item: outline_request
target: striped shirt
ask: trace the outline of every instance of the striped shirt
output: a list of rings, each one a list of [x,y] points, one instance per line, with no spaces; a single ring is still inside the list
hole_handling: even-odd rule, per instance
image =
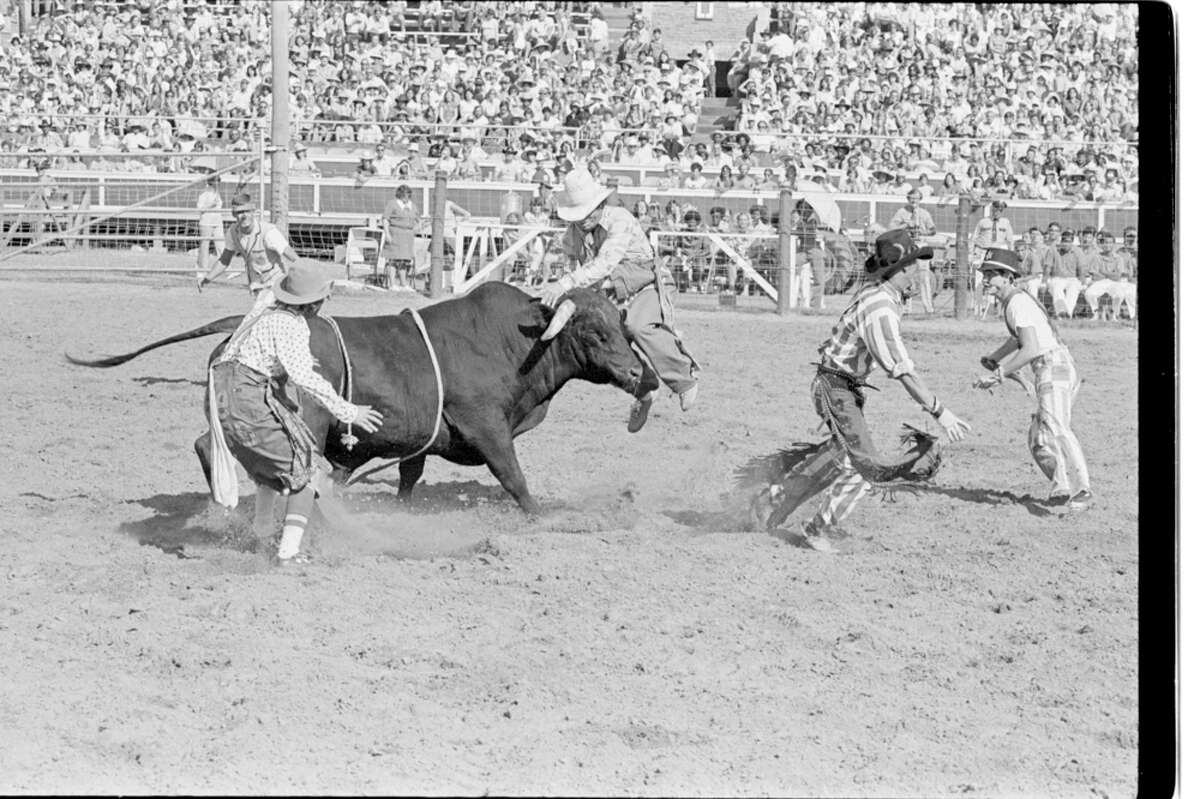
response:
[[[563,249],[568,258],[574,258],[581,266],[569,273],[574,285],[589,286],[611,275],[617,264],[624,260],[652,262],[654,255],[646,235],[637,219],[626,209],[609,205],[604,208],[598,225],[591,231],[584,231],[578,223],[571,223],[564,234]]]
[[[915,367],[902,342],[899,328],[902,296],[889,282],[866,286],[858,292],[833,328],[832,336],[822,344],[819,350],[823,365],[852,375],[864,381],[876,364],[890,377],[896,378],[913,372]]]
[[[351,424],[356,417],[356,406],[341,397],[328,381],[313,371],[314,360],[310,348],[310,332],[307,322],[299,316],[275,307],[273,293],[268,289],[260,294],[252,310],[243,321],[231,339],[229,345],[219,358],[218,363],[236,361],[261,374],[276,377],[286,373],[289,380],[322,404],[340,421]]]

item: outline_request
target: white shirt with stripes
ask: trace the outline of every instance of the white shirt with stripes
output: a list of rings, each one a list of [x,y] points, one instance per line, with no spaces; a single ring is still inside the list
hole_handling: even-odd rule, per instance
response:
[[[823,365],[852,375],[864,381],[877,364],[891,379],[914,372],[915,367],[904,346],[900,336],[901,295],[889,282],[867,285],[858,292],[833,328],[833,334],[819,349]]]

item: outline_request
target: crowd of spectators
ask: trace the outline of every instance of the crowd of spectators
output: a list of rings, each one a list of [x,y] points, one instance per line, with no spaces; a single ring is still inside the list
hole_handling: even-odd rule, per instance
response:
[[[852,183],[861,184],[869,173],[924,175],[930,183],[945,182],[947,173],[969,189],[1026,198],[1051,198],[1082,193],[1100,199],[1127,199],[1136,193],[1138,119],[1138,6],[1130,4],[974,4],[832,3],[798,7],[789,3],[774,3],[757,22],[764,35],[743,39],[731,67],[729,83],[740,102],[737,129],[753,136],[774,133],[810,136],[822,133],[828,145],[842,137],[885,136],[900,142],[859,151],[850,165],[851,149],[826,153],[826,163],[855,171]],[[786,139],[776,139],[775,145],[787,148]]]
[[[964,193],[1015,198],[1131,202],[1137,199],[1137,5],[770,3],[733,57],[727,82],[740,102],[734,131],[696,136],[702,100],[716,90],[717,56],[711,42],[684,52],[668,52],[661,31],[636,7],[629,10],[624,37],[612,39],[606,18],[616,10],[594,3],[421,1],[413,14],[406,3],[292,1],[292,137],[300,142],[367,148],[373,174],[410,178],[440,167],[465,180],[556,173],[577,164],[651,166],[655,185],[695,188],[776,188],[905,194],[914,186],[926,196]],[[31,31],[0,50],[1,167],[13,163],[5,151],[60,153],[54,167],[131,170],[186,169],[187,156],[199,151],[251,151],[253,126],[270,116],[269,4],[263,0],[224,4],[138,0],[122,5],[79,4],[74,11],[40,17]],[[151,165],[134,157],[141,150],[175,151],[181,158]],[[72,150],[104,154],[100,160],[71,155]]]

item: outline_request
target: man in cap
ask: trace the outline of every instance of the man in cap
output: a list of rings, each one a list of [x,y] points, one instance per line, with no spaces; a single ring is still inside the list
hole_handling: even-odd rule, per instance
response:
[[[931,214],[925,209],[920,207],[922,195],[919,189],[914,188],[909,190],[906,196],[907,204],[896,211],[889,224],[889,229],[906,229],[915,240],[925,243],[928,238],[936,235],[936,229]],[[933,297],[933,283],[932,274],[928,260],[921,259],[916,268],[915,277],[920,301],[926,314],[934,314]]]
[[[1005,201],[998,199],[991,203],[989,209],[990,213],[979,220],[971,237],[973,248],[972,262],[976,264],[980,263],[987,250],[994,247],[1009,250],[1013,249],[1016,237],[1010,220],[1003,215],[1007,205]],[[979,315],[985,316],[994,303],[994,296],[982,292],[982,274],[976,271],[976,310]]]
[[[331,487],[328,477],[331,467],[318,451],[312,433],[297,411],[301,389],[338,419],[370,433],[378,430],[383,416],[370,406],[353,404],[342,398],[334,387],[314,371],[307,319],[316,315],[331,292],[333,281],[318,264],[303,264],[286,274],[277,274],[209,371],[209,404],[210,441],[221,442],[212,447],[214,475],[223,473],[220,452],[240,463],[257,486],[254,528],[259,539],[267,539],[273,531],[275,506],[281,493],[287,495],[284,526],[276,554],[278,564],[304,562],[298,551],[319,491]],[[236,472],[231,497],[224,493],[220,479],[212,481],[213,497],[223,504],[236,505]],[[224,397],[219,406],[214,397]]]
[[[1018,253],[1005,249],[990,248],[980,266],[986,282],[985,291],[998,299],[1009,335],[1005,342],[994,351],[982,357],[980,362],[990,374],[975,381],[973,386],[990,391],[1010,378],[1019,383],[1038,403],[1027,438],[1030,451],[1036,464],[1052,482],[1049,504],[1073,510],[1084,510],[1093,503],[1087,464],[1078,440],[1070,427],[1072,406],[1081,383],[1073,358],[1041,303],[1014,283],[1020,274]],[[1028,365],[1032,369],[1034,380],[1031,386],[1019,371]]]
[[[839,526],[872,484],[931,478],[940,459],[935,439],[922,436],[902,459],[893,463],[883,460],[875,448],[863,413],[866,379],[877,364],[889,377],[900,381],[910,396],[939,423],[952,443],[962,440],[971,427],[946,408],[922,380],[904,346],[900,333],[901,306],[912,287],[911,267],[916,260],[933,257],[930,247],[918,247],[906,229],[882,232],[875,240],[875,252],[865,262],[866,283],[855,295],[835,325],[832,336],[819,347],[820,359],[810,393],[817,413],[829,431],[829,436],[781,480],[762,491],[752,504],[752,519],[760,529],[775,530],[803,502],[825,489],[819,510],[806,524],[796,543],[819,551],[837,552],[829,537],[846,535]]]
[[[1072,318],[1082,287],[1083,271],[1081,253],[1075,243],[1075,232],[1070,229],[1063,229],[1046,253],[1044,271],[1046,285],[1051,297],[1056,318]]]
[[[279,276],[286,273],[299,258],[282,232],[274,225],[258,218],[256,206],[248,193],[240,193],[233,198],[231,209],[234,217],[234,223],[226,232],[223,249],[217,261],[199,281],[198,288],[203,288],[226,270],[236,254],[244,259],[249,291],[256,296],[270,285]]]
[[[502,161],[494,170],[492,177],[495,181],[508,183],[527,182],[530,172],[527,167],[515,158],[517,151],[510,145],[505,145],[502,152]]]
[[[587,170],[577,169],[565,175],[563,191],[558,195],[558,217],[569,224],[562,242],[565,256],[579,266],[542,290],[542,302],[552,307],[573,287],[598,287],[624,308],[623,322],[627,336],[638,346],[646,367],[628,419],[628,431],[637,432],[645,423],[660,381],[680,397],[681,410],[687,411],[696,403],[699,366],[687,350],[675,328],[673,278],[656,257],[638,220],[627,209],[607,203],[615,189],[599,185]]]

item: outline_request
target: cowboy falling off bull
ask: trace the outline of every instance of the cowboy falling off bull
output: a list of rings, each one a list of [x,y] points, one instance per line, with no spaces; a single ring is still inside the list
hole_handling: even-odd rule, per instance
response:
[[[569,290],[580,286],[601,290],[623,310],[623,329],[645,362],[642,381],[635,391],[627,426],[632,434],[643,428],[661,382],[680,397],[681,410],[688,411],[697,402],[699,365],[685,346],[676,327],[674,306],[675,286],[669,270],[654,255],[651,245],[637,219],[627,209],[607,203],[616,189],[599,185],[587,170],[575,170],[565,175],[563,191],[557,196],[557,214],[568,226],[563,238],[563,251],[578,267],[541,290],[542,302],[553,308]]]

